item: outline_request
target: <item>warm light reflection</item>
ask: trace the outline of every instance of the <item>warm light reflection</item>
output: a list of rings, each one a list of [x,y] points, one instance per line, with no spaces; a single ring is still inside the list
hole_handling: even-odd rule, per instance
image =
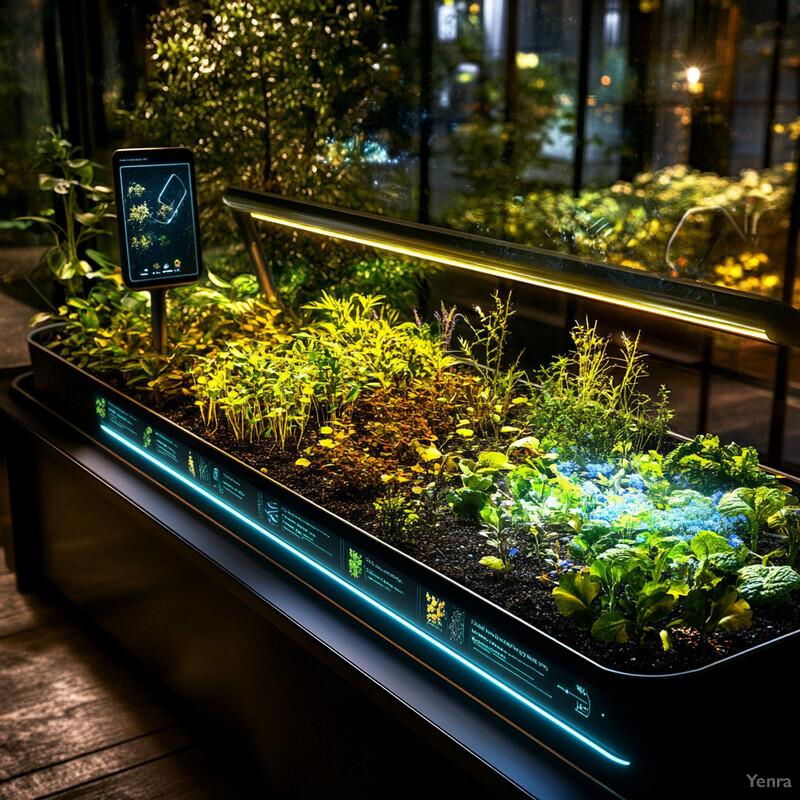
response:
[[[702,93],[704,87],[701,81],[701,72],[699,68],[695,66],[690,66],[686,71],[687,88],[691,94],[698,95]]]
[[[540,60],[538,54],[534,53],[528,53],[518,52],[516,56],[516,61],[518,69],[534,69],[539,66]]]

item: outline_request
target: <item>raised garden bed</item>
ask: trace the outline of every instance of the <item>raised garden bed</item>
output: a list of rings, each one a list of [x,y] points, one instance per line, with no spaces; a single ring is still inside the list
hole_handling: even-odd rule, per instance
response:
[[[542,575],[542,556],[513,553],[498,546],[495,563],[486,560],[487,541],[473,515],[449,516],[432,539],[420,535],[420,528],[390,544],[371,534],[387,523],[367,491],[351,488],[330,470],[310,470],[293,454],[276,454],[227,434],[224,424],[209,432],[194,404],[175,405],[162,415],[71,364],[46,346],[54,331],[44,329],[31,336],[37,394],[98,441],[194,505],[220,519],[239,538],[317,589],[322,595],[339,604],[490,709],[566,759],[625,793],[648,784],[665,748],[674,745],[674,733],[654,711],[678,696],[717,698],[738,694],[734,704],[711,699],[715,729],[770,714],[756,698],[742,698],[738,688],[762,676],[779,674],[800,651],[796,605],[784,604],[760,610],[755,622],[739,630],[701,632],[679,624],[672,633],[672,653],[665,653],[658,634],[638,639],[633,629],[616,623],[617,642],[598,641],[558,612],[552,596],[556,579],[587,574],[555,561],[550,575]],[[468,498],[468,484],[479,460],[455,479],[448,506]],[[700,730],[682,733],[685,746],[704,746],[709,753],[724,749],[723,741],[708,743]],[[768,739],[751,750],[761,760],[763,744],[780,754],[780,745]],[[496,482],[513,471],[506,464],[489,475]],[[717,549],[720,559],[731,558],[731,546]],[[677,555],[698,558],[685,547]],[[471,444],[476,455],[489,447]],[[574,469],[586,478],[587,464]],[[643,731],[649,744],[640,745]]]

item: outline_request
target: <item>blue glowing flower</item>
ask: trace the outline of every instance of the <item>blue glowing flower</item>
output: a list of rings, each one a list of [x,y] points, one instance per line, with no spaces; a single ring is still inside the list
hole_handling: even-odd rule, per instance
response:
[[[574,461],[566,461],[558,464],[558,469],[560,473],[566,477],[570,477],[578,468],[578,464]]]
[[[608,478],[614,471],[614,465],[611,463],[598,463],[594,464],[586,464],[586,472],[589,478],[593,480],[600,476]]]
[[[644,480],[640,474],[633,474],[629,476],[628,475],[627,479],[629,486],[635,489],[640,492],[644,492],[646,487]]]

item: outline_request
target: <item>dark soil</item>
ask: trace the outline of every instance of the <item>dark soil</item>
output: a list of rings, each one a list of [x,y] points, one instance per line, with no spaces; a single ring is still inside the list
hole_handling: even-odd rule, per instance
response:
[[[610,644],[597,641],[559,613],[552,598],[553,582],[542,578],[550,568],[530,558],[515,557],[515,569],[503,576],[478,563],[489,550],[476,522],[455,517],[444,503],[437,513],[434,528],[415,530],[413,542],[391,542],[395,547],[607,667],[627,672],[653,674],[679,672],[698,668],[800,629],[800,603],[754,608],[752,626],[739,631],[717,633],[707,642],[701,642],[697,633],[689,628],[672,628],[674,650],[665,653],[658,637],[650,635],[643,643]],[[301,468],[293,464],[299,454],[290,448],[285,452],[236,440],[221,427],[212,432],[206,430],[195,406],[179,406],[161,412],[174,421],[215,445],[364,530],[377,535],[377,515],[373,507],[374,495],[356,491],[342,480],[311,467]]]

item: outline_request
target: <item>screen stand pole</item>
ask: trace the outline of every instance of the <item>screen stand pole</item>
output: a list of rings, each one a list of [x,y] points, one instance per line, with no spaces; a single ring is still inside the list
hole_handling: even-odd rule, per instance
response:
[[[152,339],[153,349],[157,354],[164,354],[166,347],[166,339],[167,335],[166,331],[165,288],[154,288],[150,290],[151,306]]]

